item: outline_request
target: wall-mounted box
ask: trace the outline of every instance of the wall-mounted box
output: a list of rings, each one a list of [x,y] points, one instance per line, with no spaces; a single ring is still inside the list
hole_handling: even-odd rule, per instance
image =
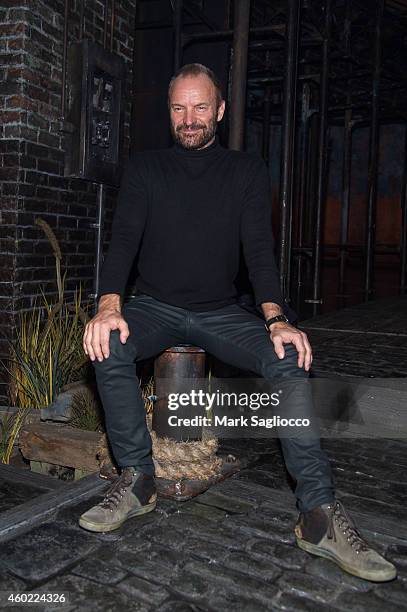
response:
[[[71,44],[68,50],[67,77],[67,108],[64,129],[66,136],[65,176],[73,176],[96,182],[118,185],[120,180],[120,154],[123,124],[123,96],[125,73],[125,64],[122,58],[90,40],[85,39]]]

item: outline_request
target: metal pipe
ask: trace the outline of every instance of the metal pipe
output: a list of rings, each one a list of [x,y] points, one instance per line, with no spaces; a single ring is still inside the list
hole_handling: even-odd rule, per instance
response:
[[[104,9],[104,23],[103,42],[103,46],[106,50],[107,44],[108,24],[108,8],[109,0],[105,0]]]
[[[282,40],[276,41],[262,40],[264,41],[255,41],[249,42],[249,49],[252,50],[266,51],[268,50],[279,51],[284,49],[283,42]],[[301,41],[301,48],[320,47],[322,41],[318,40],[310,40],[306,41]]]
[[[62,65],[61,104],[61,120],[63,121],[65,118],[66,94],[66,85],[67,63],[68,32],[68,23],[69,15],[68,11],[69,7],[69,0],[65,0],[64,9],[64,19],[63,42],[63,56]]]
[[[234,30],[222,30],[215,32],[210,32],[190,34],[183,36],[183,46],[185,47],[190,44],[197,42],[209,42],[231,38],[234,36]],[[251,28],[249,30],[249,34],[252,35],[274,33],[282,37],[284,36],[285,30],[285,25],[281,25],[267,26]],[[251,0],[245,0],[248,2]]]
[[[286,71],[284,85],[284,102],[282,122],[282,140],[280,198],[280,230],[279,253],[280,286],[285,299],[289,299],[290,289],[290,229],[292,209],[292,187],[294,172],[294,146],[296,103],[298,54],[299,34],[300,0],[288,0],[288,11],[286,45]]]
[[[115,0],[112,0],[111,14],[110,33],[110,51],[113,52],[114,35],[115,15]]]
[[[84,37],[84,14],[85,4],[86,0],[80,0],[80,8],[79,27],[79,40],[82,40]]]
[[[324,34],[322,46],[322,64],[320,84],[319,117],[318,160],[317,194],[315,212],[315,229],[314,252],[313,281],[312,303],[313,305],[313,315],[317,314],[321,301],[321,251],[322,229],[322,210],[325,197],[325,177],[327,146],[328,112],[328,88],[329,66],[329,51],[331,32],[331,9],[332,7],[331,0],[326,0],[325,5],[325,13]]]
[[[401,197],[402,218],[401,229],[400,260],[400,292],[402,295],[406,293],[407,281],[407,124],[405,130],[405,146],[404,169],[402,186]]]
[[[378,0],[377,6],[375,30],[375,57],[372,88],[372,107],[369,149],[368,197],[367,216],[366,250],[365,273],[365,292],[364,290],[365,301],[369,300],[372,294],[374,278],[374,248],[376,233],[377,186],[378,178],[379,144],[380,135],[379,118],[379,104],[381,69],[381,57],[382,49],[381,38],[382,22],[384,7],[384,0]]]
[[[262,155],[264,160],[268,165],[269,161],[270,135],[270,127],[271,105],[271,89],[270,87],[266,89],[264,98],[263,103],[263,119],[262,142]]]
[[[311,92],[308,84],[304,83],[302,87],[301,122],[300,134],[299,161],[298,191],[297,195],[298,207],[297,234],[297,244],[300,249],[303,247],[304,237],[304,226],[305,208],[307,196],[307,175],[308,171],[307,167],[309,162],[307,152],[309,144],[309,122],[312,115],[310,112],[310,100]],[[301,296],[303,285],[303,258],[300,252],[297,261],[296,297],[295,308],[298,316],[300,319]]]
[[[251,85],[253,84],[258,85],[265,84],[265,85],[273,83],[278,83],[284,80],[286,78],[283,76],[274,76],[272,77],[249,77],[247,82]],[[309,81],[319,79],[320,74],[316,73],[311,74],[306,74],[298,76],[298,80],[303,81]]]
[[[319,121],[317,111],[316,109],[309,119],[308,146],[307,155],[308,161],[306,191],[307,195],[306,210],[306,217],[304,221],[305,229],[305,241],[310,245],[313,243],[314,229],[315,205],[316,201],[316,178],[318,150],[318,123]]]
[[[352,73],[352,63],[349,67],[347,86],[346,108],[344,116],[343,151],[342,164],[342,193],[341,208],[340,231],[340,244],[341,244],[339,256],[340,260],[339,267],[338,297],[340,297],[340,306],[345,307],[344,290],[347,256],[347,251],[346,246],[348,241],[349,229],[350,194],[351,174],[352,136],[352,112],[351,79],[354,75]],[[345,55],[349,56],[351,52],[352,14],[352,9],[350,0],[346,0],[346,7],[344,23],[344,33]]]
[[[132,63],[133,67],[132,74],[132,91],[137,92],[137,84],[138,76],[137,63],[139,56],[138,52],[140,45],[140,40],[138,40],[144,36],[138,34],[138,24],[140,9],[140,3],[136,0],[134,10],[134,33],[133,42]],[[136,118],[136,110],[134,100],[134,96],[133,99],[130,112],[131,112],[130,123],[131,128],[130,141],[130,148],[129,153],[132,154],[135,140],[134,127],[137,123]]]
[[[233,58],[231,78],[231,100],[229,130],[229,140],[228,145],[230,149],[239,150],[243,149],[244,139],[245,109],[246,97],[247,62],[248,52],[248,35],[250,19],[250,0],[235,0],[234,5],[234,25],[233,48]]]
[[[331,243],[322,245],[322,250],[336,249],[339,251],[342,249],[349,251],[357,252],[363,254],[364,250],[364,245],[352,244],[348,244],[343,246],[339,243]],[[383,250],[380,252],[399,254],[400,250],[399,245],[395,246],[394,244],[380,243],[377,242],[375,252],[379,252],[379,247]],[[312,248],[308,246],[302,247],[293,247],[292,252],[304,252],[312,254]]]
[[[100,275],[102,264],[101,259],[102,259],[103,225],[104,213],[106,197],[106,187],[104,183],[97,183],[97,212],[98,216],[97,221],[93,226],[97,229],[95,251],[96,249],[96,256],[94,286],[93,296],[94,300],[94,315],[97,311],[98,295],[100,280]],[[113,51],[115,8],[115,0],[112,0],[110,30],[110,51]],[[107,46],[108,18],[108,4],[109,0],[105,0],[104,27],[103,44],[105,49]]]
[[[94,303],[94,314],[97,314],[97,309],[98,295],[100,280],[102,248],[103,232],[103,225],[105,202],[106,194],[105,189],[105,185],[101,183],[97,183],[97,208],[98,214],[97,223],[92,225],[97,228],[95,251],[95,264],[94,287],[93,293]]]
[[[174,73],[181,67],[182,57],[182,20],[183,0],[174,0],[174,11],[173,15],[174,31]]]
[[[340,258],[339,281],[338,292],[340,296],[344,296],[344,288],[347,256],[345,247],[348,241],[349,227],[350,195],[351,173],[352,149],[352,110],[345,111],[344,126],[343,155],[342,174],[342,186],[341,214],[340,225],[340,243],[341,245]],[[342,300],[342,306],[346,305]]]

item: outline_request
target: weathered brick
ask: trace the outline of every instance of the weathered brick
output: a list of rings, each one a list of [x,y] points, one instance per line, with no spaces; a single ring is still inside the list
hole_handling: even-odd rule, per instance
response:
[[[136,601],[142,601],[150,606],[152,605],[156,606],[163,602],[170,594],[166,589],[147,580],[135,576],[131,576],[124,579],[116,585],[116,589],[123,592],[129,596],[136,599]]]
[[[84,180],[63,178],[63,168],[65,159],[64,142],[60,129],[63,36],[63,4],[44,0],[40,2],[29,0],[22,2],[3,0],[0,10],[0,78],[2,82],[3,105],[0,114],[0,150],[1,154],[0,168],[2,207],[1,223],[15,223],[14,239],[3,234],[3,246],[9,251],[10,259],[1,259],[2,268],[10,272],[10,278],[19,277],[14,296],[4,295],[5,305],[13,310],[29,308],[38,292],[39,282],[48,295],[56,295],[54,258],[48,241],[44,240],[40,228],[33,225],[33,214],[49,219],[53,228],[58,214],[58,233],[67,273],[66,288],[69,293],[81,280],[89,293],[92,289],[92,279],[94,272],[94,231],[87,226],[95,217],[96,189]],[[102,43],[103,29],[95,17],[95,12],[103,11],[104,3],[94,2],[85,7],[85,29],[89,37]],[[104,246],[105,251],[110,239],[110,225],[117,195],[117,189],[107,188]],[[69,2],[69,41],[78,37],[78,6]],[[133,41],[116,26],[115,35],[132,52]],[[124,111],[125,122],[129,122],[131,100],[129,96]],[[3,216],[17,208],[21,211],[21,217],[13,219]],[[6,397],[0,387],[0,405]],[[128,150],[128,139],[123,139],[124,151]],[[134,1],[130,0],[129,7],[134,14]],[[11,323],[7,334],[13,334]],[[128,125],[123,132],[128,133]],[[129,90],[127,84],[124,93]]]
[[[366,592],[372,589],[373,583],[351,575],[343,571],[334,563],[328,560],[320,558],[310,559],[309,561],[307,557],[307,563],[305,567],[306,573],[316,576],[319,576],[335,585],[340,585],[348,589],[362,592]]]
[[[32,530],[29,534],[12,541],[3,544],[2,548],[4,556],[1,564],[15,575],[24,579],[34,582],[42,580],[55,574],[63,568],[72,564],[72,563],[96,548],[95,539],[87,534],[77,532],[73,530],[54,526],[49,523]],[[47,555],[42,554],[45,546],[48,550]],[[52,563],[49,562],[52,557]]]
[[[278,581],[278,585],[282,590],[299,596],[303,596],[322,603],[329,603],[333,601],[340,590],[340,587],[325,580],[320,577],[311,576],[297,571],[284,573]]]
[[[366,612],[367,609],[373,612],[400,612],[401,609],[399,604],[396,604],[388,600],[385,602],[375,595],[374,590],[367,593],[361,593],[345,591],[338,596],[334,603],[335,608],[344,612],[349,612],[350,609],[353,612]]]
[[[296,570],[301,570],[305,565],[308,557],[299,549],[295,546],[275,542],[269,540],[255,539],[249,543],[247,549],[256,556],[261,556],[269,559],[278,566],[285,569]]]
[[[277,586],[247,575],[229,568],[225,565],[211,564],[199,562],[194,560],[186,563],[179,579],[180,583],[185,575],[184,581],[186,582],[187,576],[192,574],[205,581],[217,592],[220,590],[244,595],[249,591],[254,599],[268,603],[277,595],[278,591]]]

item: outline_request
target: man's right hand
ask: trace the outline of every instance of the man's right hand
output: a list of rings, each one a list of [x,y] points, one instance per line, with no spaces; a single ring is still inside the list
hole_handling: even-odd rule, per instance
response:
[[[86,325],[83,340],[83,349],[93,362],[96,358],[100,361],[109,357],[109,349],[110,331],[120,329],[120,339],[123,344],[126,342],[129,335],[129,330],[128,325],[121,313],[120,296],[116,294],[105,294],[100,299],[97,313]]]

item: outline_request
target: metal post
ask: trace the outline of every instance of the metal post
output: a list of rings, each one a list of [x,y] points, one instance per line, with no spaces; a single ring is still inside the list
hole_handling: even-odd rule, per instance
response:
[[[182,20],[183,0],[174,0],[173,8],[174,12],[173,16],[174,30],[174,73],[181,67],[182,57]]]
[[[224,31],[201,32],[190,34],[184,34],[183,41],[184,46],[187,46],[191,44],[206,42],[212,42],[220,40],[226,40],[230,38],[233,38],[235,30],[222,30]],[[249,33],[256,36],[264,34],[273,33],[278,36],[284,37],[285,27],[284,25],[271,25],[269,26],[255,27],[249,29]],[[235,2],[240,1],[244,4],[245,0],[239,0],[235,0]],[[248,4],[250,0],[246,0]]]
[[[288,300],[290,292],[290,230],[292,206],[292,191],[294,172],[294,145],[297,75],[300,8],[300,0],[288,0],[288,10],[286,44],[286,72],[284,82],[284,100],[282,124],[281,182],[280,193],[281,212],[280,223],[280,244],[279,255],[280,285],[284,297]]]
[[[369,150],[368,198],[367,215],[367,230],[365,248],[366,248],[365,273],[365,301],[369,300],[372,294],[374,267],[374,255],[376,231],[377,185],[378,171],[380,130],[379,121],[379,103],[381,68],[381,40],[382,20],[384,8],[384,0],[378,0],[377,7],[375,30],[375,51],[372,90],[372,100],[371,123]]]
[[[325,197],[325,170],[327,151],[328,107],[328,87],[329,65],[329,50],[331,30],[331,0],[326,0],[325,5],[325,14],[324,35],[322,47],[322,63],[320,89],[319,114],[318,171],[316,208],[315,213],[314,267],[313,270],[313,286],[312,303],[313,315],[317,314],[321,301],[321,250],[322,228],[322,209]]]
[[[155,359],[154,366],[154,379],[156,383],[156,390],[157,400],[154,406],[152,422],[152,427],[158,437],[166,437],[180,441],[202,438],[202,427],[179,426],[174,427],[169,424],[170,409],[168,407],[168,395],[175,392],[182,393],[191,390],[195,379],[200,389],[205,375],[205,351],[200,347],[185,345],[179,345],[168,349]],[[191,417],[192,405],[182,405],[177,411],[177,417]],[[202,413],[206,413],[203,408]]]
[[[233,46],[233,59],[231,81],[232,79],[231,92],[230,119],[229,130],[229,141],[228,145],[230,149],[239,150],[243,149],[244,139],[245,107],[246,97],[247,63],[249,26],[250,18],[250,0],[235,0],[234,5],[234,23]]]
[[[82,40],[84,36],[84,16],[85,4],[86,0],[80,0],[80,8],[79,27],[79,40]]]
[[[310,97],[311,93],[309,84],[304,83],[302,89],[302,103],[299,157],[298,163],[300,168],[298,179],[298,211],[297,234],[297,245],[298,249],[297,264],[297,286],[295,308],[298,315],[300,318],[301,296],[303,285],[303,256],[302,249],[304,245],[304,221],[307,196],[307,180],[309,159],[308,159],[310,119],[312,115],[310,112]]]
[[[346,248],[348,240],[349,226],[350,196],[351,172],[352,150],[352,110],[345,110],[344,125],[343,156],[342,175],[342,194],[341,209],[340,232],[340,249],[339,256],[340,260],[339,279],[339,286],[338,291],[341,305],[345,306],[345,298],[344,291],[346,264],[348,254]]]
[[[108,10],[109,0],[105,0],[104,7],[104,22],[103,43],[103,47],[106,48],[107,46],[108,24]]]
[[[270,137],[270,127],[271,105],[271,87],[267,87],[265,93],[263,103],[263,119],[262,142],[262,155],[264,160],[268,165],[269,159]]]
[[[346,303],[344,292],[346,265],[348,254],[347,247],[349,228],[350,195],[351,173],[352,137],[352,109],[351,80],[349,79],[347,83],[348,91],[346,101],[347,108],[344,115],[343,157],[342,170],[342,192],[341,209],[340,232],[339,271],[338,296],[340,306],[344,307]],[[352,9],[350,0],[347,0],[344,26],[345,48],[346,55],[350,57],[351,51],[351,13]],[[352,63],[349,67],[350,77],[352,74]]]
[[[103,225],[105,202],[106,193],[105,192],[105,184],[97,183],[97,212],[98,216],[96,224],[91,224],[91,227],[95,227],[97,231],[96,235],[95,254],[95,264],[94,287],[93,293],[94,305],[94,315],[97,311],[98,293],[99,289],[100,279],[102,251],[103,229]]]
[[[402,295],[406,293],[407,283],[407,126],[406,124],[405,133],[405,146],[404,169],[402,185],[401,201],[402,213],[401,234],[400,257],[400,292]]]
[[[69,24],[68,25],[69,15],[69,0],[65,0],[64,9],[64,18],[63,41],[63,49],[62,72],[61,97],[61,122],[65,119],[66,93],[66,85],[67,63],[68,34],[68,30]]]
[[[110,34],[110,49],[111,53],[113,51],[114,35],[115,15],[115,0],[112,0],[111,15]]]
[[[103,224],[106,195],[106,187],[104,183],[97,183],[97,222],[90,225],[97,230],[95,248],[95,266],[94,285],[93,298],[94,302],[93,309],[95,314],[97,313],[99,285],[100,285],[100,276],[102,264],[103,238]],[[108,20],[108,4],[109,0],[105,0],[104,11],[104,28],[103,43],[105,49],[107,46]],[[111,25],[110,51],[113,47],[114,7],[114,0],[112,0]]]

